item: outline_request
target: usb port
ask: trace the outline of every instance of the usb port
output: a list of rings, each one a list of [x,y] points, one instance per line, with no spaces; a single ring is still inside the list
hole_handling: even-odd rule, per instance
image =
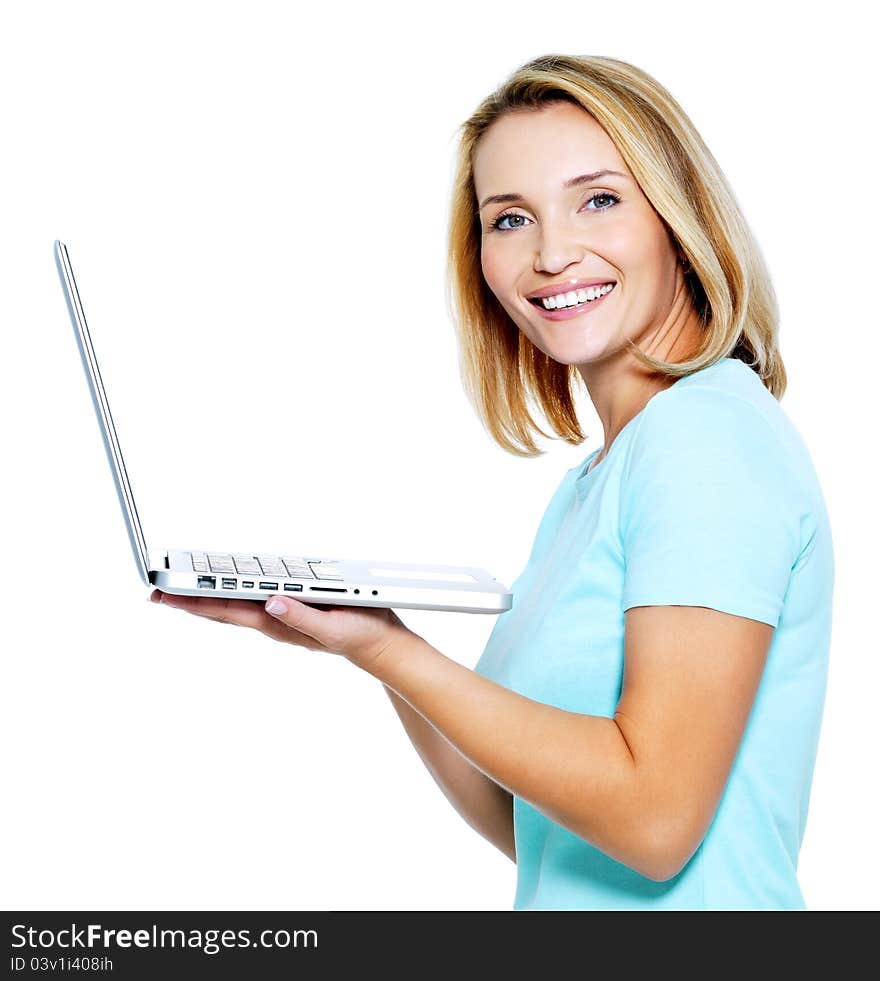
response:
[[[199,575],[197,579],[197,584],[198,588],[208,589],[212,589],[216,588],[216,577],[204,575]]]
[[[278,590],[278,583],[272,582],[267,582],[261,581],[259,584],[259,588],[265,590]]]
[[[284,586],[284,590],[293,592],[298,591],[302,591],[303,587],[302,584],[294,583],[285,583]]]
[[[244,588],[253,588],[254,586],[254,581],[247,581],[243,580],[240,585]]]
[[[233,578],[222,578],[222,586],[224,589],[228,589],[232,590],[236,589],[237,580]]]

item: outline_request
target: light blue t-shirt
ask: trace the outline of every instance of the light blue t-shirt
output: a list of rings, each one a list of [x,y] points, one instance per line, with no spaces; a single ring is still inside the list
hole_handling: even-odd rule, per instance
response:
[[[669,881],[654,882],[610,857],[514,796],[514,818],[518,876],[514,909],[804,909],[795,870],[805,825],[824,702],[830,641],[834,565],[831,534],[823,496],[806,446],[775,398],[745,363],[728,357],[654,395],[618,434],[604,460],[587,473],[599,449],[566,474],[541,521],[527,566],[513,585],[513,607],[499,617],[475,671],[529,698],[573,712],[612,718],[623,686],[625,610],[646,605],[700,606],[765,622],[776,628],[751,715],[716,814],[701,845],[681,872]]]

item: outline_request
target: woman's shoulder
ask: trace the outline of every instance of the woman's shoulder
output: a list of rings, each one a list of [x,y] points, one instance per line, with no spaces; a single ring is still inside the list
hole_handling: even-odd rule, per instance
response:
[[[779,402],[763,384],[756,372],[743,362],[733,358],[725,358],[703,370],[682,378],[647,402],[634,442],[644,443],[647,438],[661,438],[664,443],[700,447],[701,440],[718,449],[720,439],[733,450],[750,442],[754,448],[773,450],[796,458],[807,450],[800,433]]]
[[[689,479],[712,472],[731,482],[775,479],[788,485],[792,491],[798,486],[811,497],[819,490],[818,479],[807,447],[797,428],[777,400],[748,365],[735,359],[727,358],[682,379],[649,400],[634,430],[623,475],[625,480],[639,480],[658,473],[665,479]]]
[[[693,422],[699,424],[699,414],[707,412],[714,423],[719,420],[711,417],[734,418],[744,424],[762,419],[768,425],[777,427],[787,418],[779,402],[762,383],[756,372],[743,362],[732,358],[725,358],[704,369],[679,379],[671,386],[658,394],[647,403],[645,414],[662,420],[664,415],[673,416],[682,413],[690,415]]]

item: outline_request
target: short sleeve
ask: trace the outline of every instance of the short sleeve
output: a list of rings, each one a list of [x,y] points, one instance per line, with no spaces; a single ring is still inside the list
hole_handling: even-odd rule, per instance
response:
[[[621,483],[621,533],[625,562],[623,609],[651,605],[703,606],[777,626],[793,568],[800,550],[800,520],[796,489],[782,443],[758,407],[745,400],[711,388],[693,386],[662,393],[646,405],[631,444]]]

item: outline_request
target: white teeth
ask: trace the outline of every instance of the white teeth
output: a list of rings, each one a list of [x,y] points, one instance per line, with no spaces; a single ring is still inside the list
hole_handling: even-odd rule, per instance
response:
[[[564,308],[591,301],[607,294],[612,289],[614,284],[608,284],[598,287],[590,287],[576,291],[558,294],[552,297],[543,298],[542,303],[545,309],[551,310]]]

